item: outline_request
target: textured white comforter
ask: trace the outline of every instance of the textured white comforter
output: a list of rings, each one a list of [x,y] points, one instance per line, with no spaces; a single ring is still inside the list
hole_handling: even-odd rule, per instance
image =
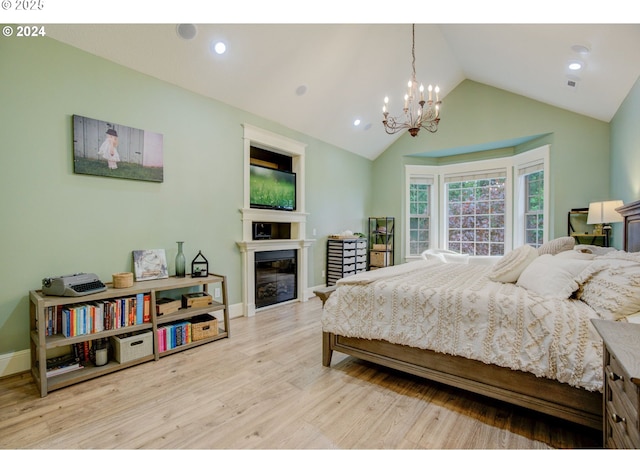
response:
[[[323,330],[343,336],[382,340],[464,357],[553,379],[592,391],[602,390],[602,341],[590,322],[590,318],[598,318],[597,313],[582,301],[550,299],[532,295],[526,290],[513,284],[493,282],[487,277],[492,267],[483,265],[449,264],[432,261],[419,261],[358,274],[338,281],[339,287],[325,304],[322,319]]]

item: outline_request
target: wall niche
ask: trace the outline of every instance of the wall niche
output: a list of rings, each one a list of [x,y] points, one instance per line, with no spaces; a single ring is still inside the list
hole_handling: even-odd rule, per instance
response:
[[[261,166],[285,171],[292,172],[293,160],[291,156],[278,153],[263,149],[252,145],[250,148],[250,164],[253,164]]]

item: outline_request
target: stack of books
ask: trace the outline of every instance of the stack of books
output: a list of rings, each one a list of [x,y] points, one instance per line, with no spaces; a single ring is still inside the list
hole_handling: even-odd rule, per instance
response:
[[[47,378],[51,377],[83,368],[83,366],[81,365],[79,357],[73,354],[68,354],[57,357],[49,358],[47,360],[47,369],[46,374]]]

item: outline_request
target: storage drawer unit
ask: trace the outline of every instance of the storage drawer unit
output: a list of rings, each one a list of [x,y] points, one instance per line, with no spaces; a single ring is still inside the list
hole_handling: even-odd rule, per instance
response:
[[[640,408],[640,325],[636,324],[601,320],[593,320],[594,325],[604,340],[603,359],[604,396],[603,407],[603,445],[608,448],[640,448],[640,425],[638,412]]]
[[[335,285],[339,279],[361,272],[366,271],[367,251],[367,240],[360,238],[346,239],[348,238],[338,239],[329,238],[327,244],[327,258],[326,281],[327,286]]]

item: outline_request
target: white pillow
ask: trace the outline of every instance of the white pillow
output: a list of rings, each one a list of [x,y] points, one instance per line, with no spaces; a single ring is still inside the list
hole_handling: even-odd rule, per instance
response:
[[[469,255],[467,254],[459,254],[455,253],[453,254],[445,253],[442,255],[447,263],[455,263],[468,264],[469,260]]]
[[[436,250],[432,249],[429,249],[421,253],[422,258],[426,260],[435,260],[444,263],[446,262],[444,258],[443,254]]]
[[[534,293],[544,297],[568,299],[579,286],[578,281],[581,277],[581,274],[591,266],[592,262],[587,260],[583,260],[566,258],[559,258],[549,254],[545,254],[535,259],[522,273],[518,279],[516,285],[524,288]]]
[[[520,275],[530,263],[538,257],[538,251],[534,248],[528,245],[524,245],[511,251],[502,257],[493,267],[489,277],[491,280],[505,283],[512,283],[517,281]]]
[[[580,292],[580,298],[595,310],[602,319],[609,320],[617,320],[640,311],[640,262],[630,254],[626,257],[597,260],[593,261],[602,269],[586,280]]]
[[[575,238],[568,236],[564,237],[558,238],[545,243],[538,248],[538,255],[548,254],[555,255],[561,252],[574,249],[575,243]]]
[[[437,260],[446,263],[458,263],[467,264],[469,260],[469,254],[464,254],[458,253],[450,250],[444,249],[428,249],[422,253],[422,258],[429,260]]]

